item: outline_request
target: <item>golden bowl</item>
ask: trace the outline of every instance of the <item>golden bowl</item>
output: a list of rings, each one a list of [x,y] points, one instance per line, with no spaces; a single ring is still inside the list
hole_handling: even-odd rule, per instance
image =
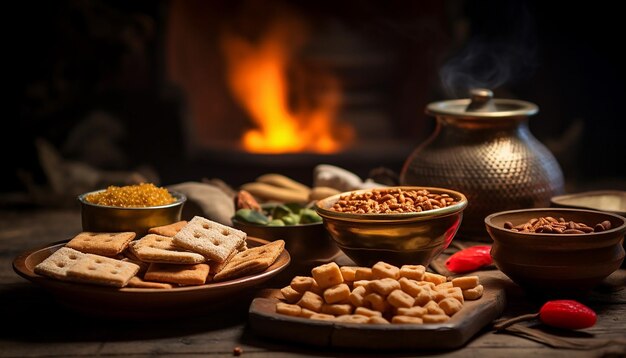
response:
[[[626,230],[626,218],[615,214],[591,210],[559,208],[535,208],[498,212],[485,217],[486,228],[493,241],[491,252],[495,265],[511,279],[529,292],[547,296],[564,296],[583,294],[587,292],[620,267],[626,254],[622,244]],[[592,227],[598,223],[608,220],[611,224],[611,229],[603,231],[578,234],[532,233],[515,232],[504,228],[504,223],[508,221],[514,226],[528,222],[530,219],[548,216],[586,224]]]
[[[78,195],[78,199],[80,203],[81,211],[82,227],[83,231],[100,232],[120,232],[129,231],[136,232],[138,238],[146,234],[149,228],[159,226],[170,224],[181,220],[181,213],[187,197],[183,194],[178,192],[170,191],[170,193],[177,201],[165,205],[146,207],[119,207],[99,205],[90,202],[85,199],[89,195],[103,191],[103,189]]]
[[[339,248],[358,265],[365,266],[371,266],[379,261],[384,261],[394,265],[419,264],[426,266],[450,244],[461,224],[463,211],[467,207],[468,201],[464,194],[449,189],[432,187],[404,186],[384,188],[385,189],[400,189],[404,191],[425,189],[434,194],[447,194],[458,202],[447,207],[418,212],[395,213],[381,214],[359,214],[338,212],[330,209],[342,195],[353,193],[359,194],[372,190],[367,189],[337,194],[316,202],[315,207],[318,213],[322,218],[326,229]]]

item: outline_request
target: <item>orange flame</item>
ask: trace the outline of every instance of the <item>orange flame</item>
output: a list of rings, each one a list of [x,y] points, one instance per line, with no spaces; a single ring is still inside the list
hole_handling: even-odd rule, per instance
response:
[[[283,18],[273,24],[259,41],[255,43],[234,34],[226,33],[222,36],[222,48],[228,65],[227,78],[228,85],[235,99],[247,112],[257,127],[246,131],[241,138],[242,144],[247,151],[261,153],[283,153],[308,151],[322,153],[332,153],[340,150],[353,139],[353,130],[350,126],[335,124],[334,119],[341,103],[341,92],[338,82],[333,78],[323,77],[323,95],[316,97],[313,101],[302,98],[309,93],[295,93],[297,99],[295,108],[290,108],[289,101],[290,91],[288,77],[288,70],[293,61],[293,53],[306,42],[305,32],[302,24],[291,18]],[[308,73],[299,73],[306,77]]]

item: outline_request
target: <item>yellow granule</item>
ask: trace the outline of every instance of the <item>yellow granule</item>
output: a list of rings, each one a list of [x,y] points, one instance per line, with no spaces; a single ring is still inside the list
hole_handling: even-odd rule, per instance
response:
[[[177,200],[171,195],[167,189],[157,187],[151,183],[140,183],[142,184],[117,187],[119,186],[109,186],[106,190],[85,196],[86,201],[96,204],[105,206],[124,207],[147,207],[164,205],[172,203]]]

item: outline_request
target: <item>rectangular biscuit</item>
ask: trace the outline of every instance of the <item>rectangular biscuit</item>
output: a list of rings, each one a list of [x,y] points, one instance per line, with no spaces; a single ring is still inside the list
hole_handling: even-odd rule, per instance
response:
[[[120,256],[122,256],[121,260],[131,262],[138,265],[140,268],[137,274],[137,276],[142,277],[147,270],[149,263],[143,261],[138,258],[130,249],[133,242],[133,241],[130,242],[126,250],[124,250]]]
[[[135,274],[140,277],[143,277],[149,266],[149,263],[142,261],[138,259],[132,259],[128,257],[125,257],[121,259],[121,261],[128,262],[135,264],[139,266],[139,271]]]
[[[222,270],[230,260],[240,251],[234,250],[224,261],[220,262],[218,262],[210,260],[207,262],[209,264],[210,268],[210,272],[213,276],[214,275],[222,271]]]
[[[207,219],[199,216],[196,216],[173,237],[174,244],[184,248],[201,254],[214,261],[222,262],[245,241],[247,234],[242,231],[233,228]]]
[[[74,281],[110,286],[120,287],[124,287],[131,278],[136,275],[139,270],[139,266],[133,263],[114,259],[98,255],[91,254],[87,254],[81,258],[71,267],[67,270],[67,277]]]
[[[187,224],[187,220],[183,220],[171,224],[155,227],[149,229],[148,232],[150,234],[155,234],[165,236],[172,237],[178,232]]]
[[[171,283],[183,285],[201,285],[206,282],[209,272],[209,266],[206,264],[198,264],[182,265],[159,263],[151,263],[148,270],[144,276],[144,280]]]
[[[66,247],[62,247],[34,267],[34,272],[38,274],[62,280],[68,280],[67,272],[78,260],[87,255],[71,248]]]
[[[248,249],[240,252],[230,261],[231,265],[236,266],[243,262],[247,261],[258,260],[262,263],[268,267],[277,259],[284,249],[285,245],[285,240],[276,240],[266,244]]]
[[[253,274],[264,271],[268,267],[263,263],[256,260],[252,260],[243,262],[237,265],[232,265],[228,264],[218,273],[213,276],[213,281],[221,281],[230,280]]]
[[[128,282],[126,286],[126,287],[137,288],[146,288],[169,289],[174,287],[171,284],[167,283],[157,282],[145,281],[139,277],[137,276],[133,276]]]
[[[112,232],[108,233],[100,232],[81,232],[72,239],[66,244],[67,247],[72,248],[81,252],[111,257],[115,256],[123,252],[127,247],[130,242],[136,235],[134,232]]]
[[[273,264],[284,249],[285,244],[284,240],[277,240],[267,244],[245,250],[236,254],[224,267],[221,271],[215,274],[214,281],[220,281],[236,278],[263,271]]]
[[[148,262],[184,264],[204,263],[206,259],[203,255],[183,249],[175,245],[172,237],[165,236],[154,234],[148,234],[140,239],[132,242],[129,246],[131,252],[135,254],[141,261]]]
[[[131,261],[142,261],[132,252],[131,247],[133,242],[132,240],[127,248],[127,249],[122,252],[122,256],[125,258],[129,259]]]

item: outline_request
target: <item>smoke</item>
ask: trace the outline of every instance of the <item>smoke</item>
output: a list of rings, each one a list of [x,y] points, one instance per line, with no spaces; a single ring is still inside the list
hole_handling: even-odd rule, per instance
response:
[[[453,98],[466,97],[472,88],[486,88],[494,90],[505,85],[509,85],[530,78],[537,66],[536,40],[531,17],[529,11],[525,8],[518,8],[512,9],[510,7],[501,13],[489,13],[490,17],[478,17],[472,20],[473,32],[463,46],[444,63],[440,70],[441,84],[446,96]]]

